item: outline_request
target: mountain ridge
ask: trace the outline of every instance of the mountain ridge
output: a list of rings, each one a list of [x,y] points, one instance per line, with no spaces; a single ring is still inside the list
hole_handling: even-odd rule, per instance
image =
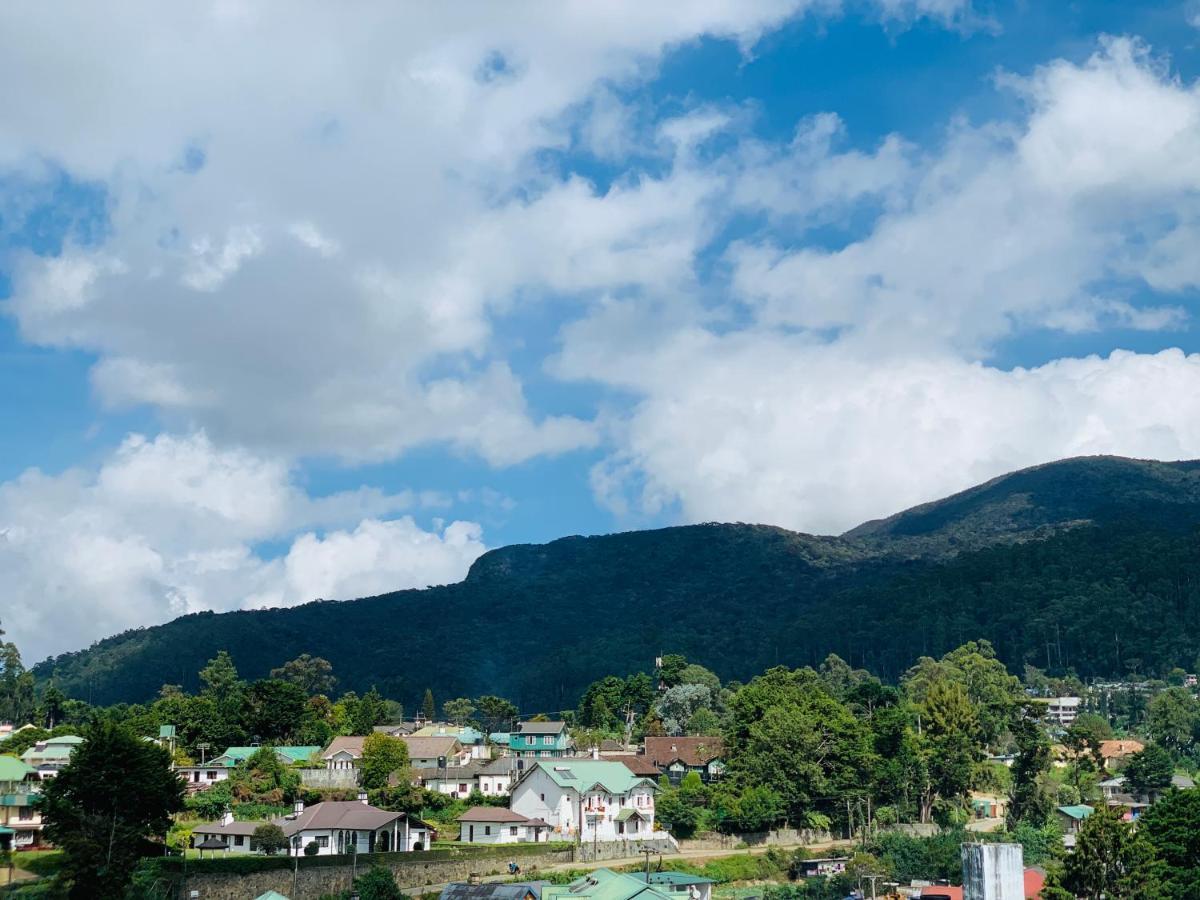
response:
[[[888,610],[903,608],[922,618],[896,586],[931,577],[927,593],[948,577],[963,598],[1020,565],[1039,566],[1038,553],[1021,545],[1045,542],[1049,552],[1098,552],[1070,534],[1093,531],[1131,554],[1142,551],[1119,543],[1133,535],[1173,546],[1200,523],[1200,461],[1162,462],[1109,457],[1079,457],[1020,470],[834,536],[809,535],[769,525],[711,523],[512,545],[483,553],[460,583],[344,601],[318,601],[291,608],[196,614],[104,639],[89,648],[40,662],[34,671],[41,680],[53,678],[70,694],[99,703],[145,699],[166,682],[195,686],[195,672],[219,649],[229,649],[244,675],[257,678],[304,651],[329,658],[346,688],[362,690],[374,685],[409,704],[431,685],[447,696],[507,693],[517,702],[542,709],[568,708],[586,683],[605,674],[643,668],[660,652],[683,651],[728,677],[745,678],[771,663],[806,664],[834,651],[894,675],[906,667],[898,641],[911,631],[908,620],[895,620]],[[944,612],[969,639],[999,625],[986,618],[968,622],[952,605]],[[1019,664],[1030,653],[1011,622],[1003,623],[1010,664]],[[850,607],[867,621],[826,628]],[[1039,598],[1024,592],[1030,622],[1040,622]],[[921,649],[954,637],[926,633]],[[1124,665],[1120,655],[1112,664],[1099,655],[1089,666]],[[870,625],[887,620],[892,635]],[[1082,644],[1075,658],[1090,660]]]

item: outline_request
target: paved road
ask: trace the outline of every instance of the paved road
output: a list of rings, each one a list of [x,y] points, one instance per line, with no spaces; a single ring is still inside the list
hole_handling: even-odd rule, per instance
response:
[[[677,854],[663,854],[663,860],[685,859],[703,861],[716,858],[738,855],[759,855],[765,853],[770,847],[741,848],[684,850]],[[645,856],[640,856],[590,862],[569,862],[538,869],[538,874],[553,871],[590,870],[600,868],[616,868],[644,864]],[[811,851],[827,851],[852,846],[854,842],[845,840],[837,840],[829,842],[814,844],[798,844],[774,845],[776,849],[791,850],[803,847]],[[418,894],[440,893],[446,884],[401,886],[402,890]],[[482,876],[481,882],[502,882],[512,880],[512,876],[506,874]],[[532,871],[522,873],[521,877],[536,878],[536,874]]]

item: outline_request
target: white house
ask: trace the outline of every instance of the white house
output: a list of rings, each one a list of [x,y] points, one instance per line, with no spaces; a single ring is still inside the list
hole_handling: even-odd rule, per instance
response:
[[[511,810],[497,807],[473,807],[459,817],[460,829],[459,841],[470,843],[501,844],[510,843],[533,843],[548,840],[550,831],[549,824],[539,819],[530,819]]]
[[[231,768],[223,765],[215,765],[210,763],[206,765],[180,766],[175,767],[175,771],[184,782],[189,793],[204,790],[220,781],[226,780],[229,776]]]
[[[657,786],[653,780],[635,774],[621,762],[562,758],[538,762],[527,767],[512,789],[510,809],[530,819],[541,819],[550,825],[556,837],[592,841],[626,840],[632,838],[647,838],[654,834],[654,798]]]
[[[273,820],[289,838],[292,855],[302,855],[309,843],[317,843],[319,855],[423,850],[430,846],[431,832],[427,825],[402,813],[385,811],[369,805],[363,793],[358,801],[324,802],[305,807],[299,802],[291,815]],[[227,812],[220,821],[198,825],[193,830],[193,842],[196,846],[212,838],[225,844],[225,852],[246,853],[258,851],[251,836],[263,822],[238,822],[233,819],[232,813]]]
[[[415,769],[428,769],[461,766],[468,764],[472,759],[470,748],[464,748],[458,739],[452,736],[424,736],[410,735],[399,738],[406,743],[409,753],[410,765]]]
[[[479,791],[486,796],[503,796],[510,793],[515,774],[515,757],[505,756],[489,761],[478,773]]]
[[[1050,722],[1064,728],[1069,727],[1076,719],[1080,710],[1082,701],[1080,697],[1057,697],[1049,699],[1045,718]]]
[[[473,761],[469,764],[460,766],[448,766],[444,768],[413,768],[414,780],[426,789],[447,795],[459,799],[465,798],[474,791],[479,790],[479,774],[482,764],[478,761]]]
[[[361,736],[339,736],[334,738],[322,752],[322,758],[328,770],[343,770],[357,768],[362,756],[365,737]]]

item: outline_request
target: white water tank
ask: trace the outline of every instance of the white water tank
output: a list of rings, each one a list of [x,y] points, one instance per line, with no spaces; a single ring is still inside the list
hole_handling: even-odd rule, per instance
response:
[[[961,848],[963,868],[963,900],[1025,900],[1024,883],[1023,849],[1020,844],[998,843],[964,843]]]

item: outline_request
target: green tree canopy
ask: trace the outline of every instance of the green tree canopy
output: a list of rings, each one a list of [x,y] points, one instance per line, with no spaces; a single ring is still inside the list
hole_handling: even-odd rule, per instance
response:
[[[1166,866],[1165,881],[1172,898],[1200,898],[1200,789],[1189,789],[1169,792],[1142,814],[1138,824],[1139,831],[1150,843]]]
[[[465,725],[475,711],[475,707],[469,698],[457,698],[443,702],[443,708],[444,714],[448,721],[456,725]]]
[[[283,680],[298,686],[308,695],[330,695],[336,684],[332,665],[324,658],[304,653],[280,667],[272,669],[270,673],[271,678]]]
[[[379,789],[387,786],[389,777],[392,773],[405,768],[409,765],[409,756],[406,743],[402,740],[383,733],[372,733],[365,737],[360,765],[360,784],[367,790]]]
[[[65,851],[64,870],[73,883],[70,897],[103,900],[122,896],[140,857],[163,852],[150,843],[151,838],[165,838],[173,814],[183,809],[184,785],[170,767],[169,752],[110,722],[98,721],[84,729],[82,743],[75,749],[68,764],[45,784],[40,801],[47,839]]]
[[[1170,786],[1174,770],[1174,762],[1170,753],[1163,747],[1152,744],[1132,756],[1128,761],[1123,773],[1129,785],[1138,793],[1148,794],[1164,790]]]
[[[427,688],[424,695],[422,703],[422,714],[425,720],[431,721],[435,718],[436,712],[436,706],[434,700],[432,689]]]
[[[273,855],[278,852],[285,851],[289,848],[289,840],[281,827],[275,823],[267,822],[259,825],[254,829],[251,839],[259,851],[267,855]]]
[[[1074,849],[1065,859],[1061,875],[1048,880],[1048,890],[1042,896],[1055,900],[1066,896],[1095,900],[1165,900],[1168,896],[1164,885],[1165,867],[1157,858],[1152,844],[1105,806],[1100,806],[1081,824]]]

